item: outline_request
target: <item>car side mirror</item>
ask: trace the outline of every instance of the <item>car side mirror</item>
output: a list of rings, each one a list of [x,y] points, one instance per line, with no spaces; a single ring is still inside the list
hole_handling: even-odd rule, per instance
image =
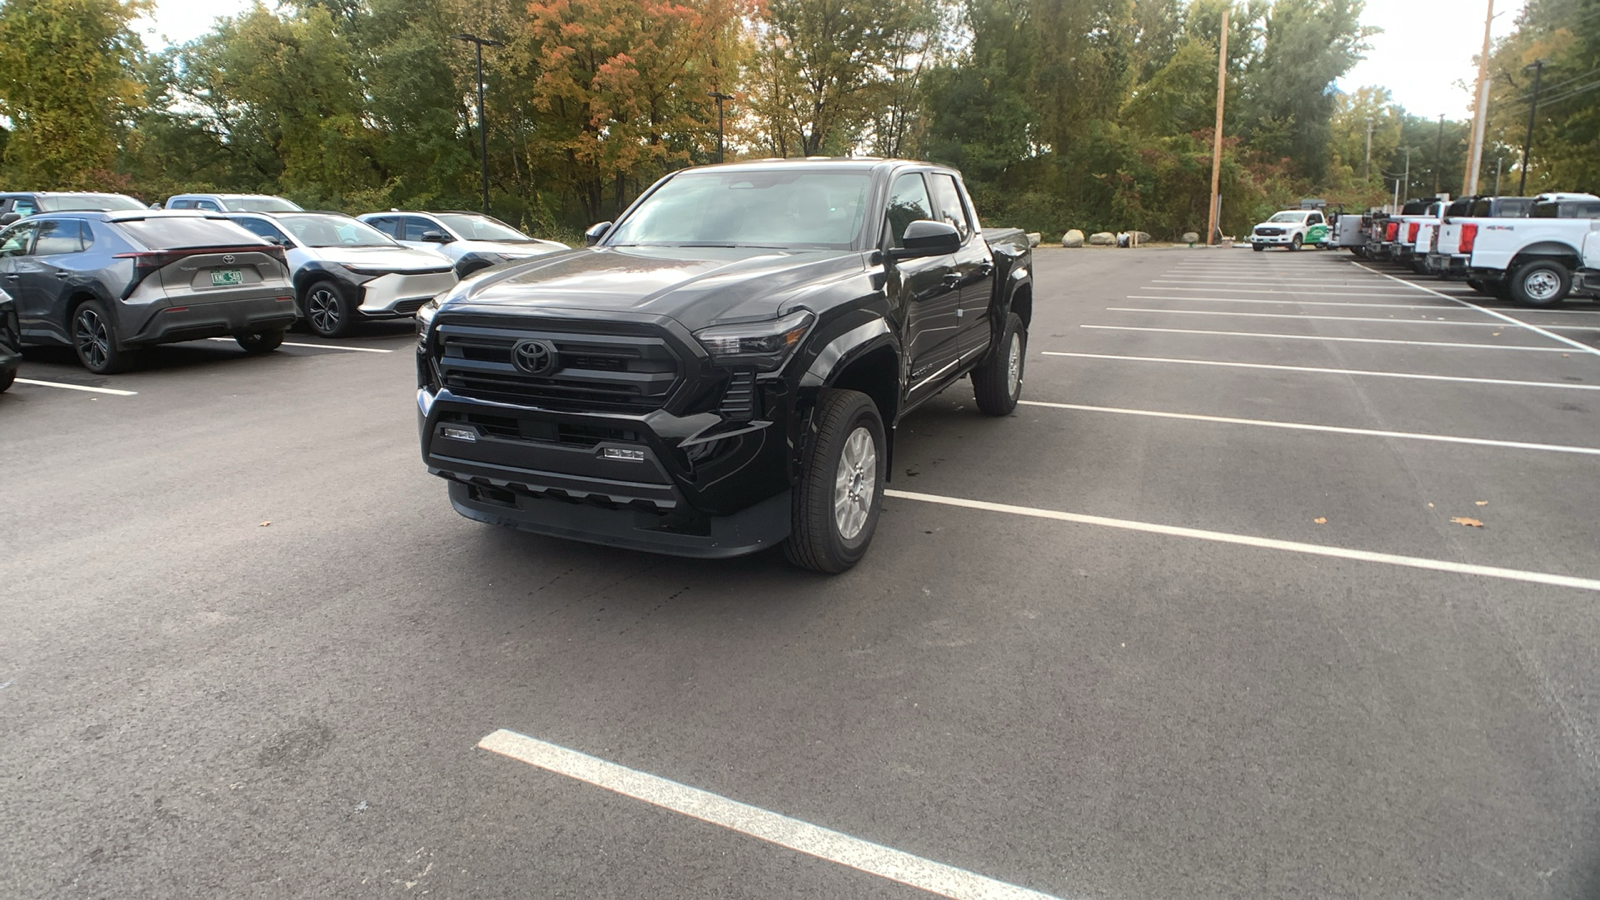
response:
[[[7,226],[21,219],[21,216],[17,213],[13,212],[10,212],[0,215],[0,227]]]
[[[605,221],[594,225],[584,232],[584,238],[587,246],[594,246],[608,234],[614,224],[610,221]]]
[[[961,241],[960,233],[950,223],[928,220],[918,220],[910,223],[903,234],[901,242],[903,246],[888,249],[886,256],[891,261],[947,255],[954,253],[959,249]]]
[[[421,238],[423,242],[442,244],[447,244],[453,242],[453,238],[445,232],[437,230],[430,230],[422,233]]]

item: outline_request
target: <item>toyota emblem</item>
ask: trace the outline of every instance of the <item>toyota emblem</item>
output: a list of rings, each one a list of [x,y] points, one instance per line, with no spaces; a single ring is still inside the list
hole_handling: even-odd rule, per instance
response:
[[[232,254],[222,256],[222,262],[226,264],[231,264],[235,261],[235,257]]]
[[[512,352],[512,360],[516,368],[530,375],[545,375],[555,370],[558,366],[558,354],[553,345],[546,341],[538,340],[524,340],[514,346]]]

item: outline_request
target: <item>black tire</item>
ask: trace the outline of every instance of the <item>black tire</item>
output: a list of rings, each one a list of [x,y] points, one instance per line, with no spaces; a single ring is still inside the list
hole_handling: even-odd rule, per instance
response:
[[[793,495],[791,533],[784,545],[785,556],[796,566],[826,573],[838,573],[848,570],[863,557],[871,541],[881,507],[887,460],[885,430],[878,408],[866,394],[848,390],[834,390],[824,393],[812,415],[812,435],[805,450],[800,478]],[[841,476],[845,479],[849,493],[838,497]],[[872,483],[864,483],[870,466]]]
[[[1483,282],[1474,278],[1468,278],[1465,283],[1474,291],[1481,294],[1488,294],[1492,293],[1488,286]]]
[[[1021,393],[1025,361],[1027,334],[1020,317],[1013,313],[1008,317],[1001,339],[988,359],[971,372],[971,377],[978,408],[987,416],[1009,416],[1015,408]]]
[[[1425,259],[1414,257],[1411,262],[1411,267],[1414,273],[1420,276],[1424,276],[1428,274],[1427,263]]]
[[[1303,236],[1296,234],[1292,238],[1288,249],[1292,252],[1302,250],[1303,242]]]
[[[281,344],[285,336],[285,329],[274,329],[259,332],[235,334],[234,338],[245,352],[252,355],[264,354],[276,350]]]
[[[4,372],[0,372],[0,393],[4,392],[12,386],[16,377],[16,369]]]
[[[1565,265],[1555,260],[1534,260],[1515,269],[1507,277],[1511,299],[1522,305],[1532,307],[1547,307],[1559,304],[1570,294],[1572,286],[1572,275]]]
[[[133,352],[120,347],[115,325],[103,303],[95,298],[84,302],[73,310],[70,331],[75,351],[81,364],[95,374],[113,374],[126,370],[133,362]]]
[[[1261,252],[1265,250],[1265,245],[1260,243],[1252,243],[1252,250],[1257,252]]]
[[[356,315],[354,307],[343,289],[334,280],[320,279],[307,285],[301,305],[304,319],[312,333],[328,338],[340,337],[349,333],[353,326]]]

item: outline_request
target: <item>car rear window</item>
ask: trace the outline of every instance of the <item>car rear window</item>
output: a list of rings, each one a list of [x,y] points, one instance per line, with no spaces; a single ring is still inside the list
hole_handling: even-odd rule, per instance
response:
[[[256,235],[227,220],[198,217],[174,216],[118,221],[115,226],[147,249],[175,249],[210,246],[235,246],[267,243]]]
[[[39,197],[41,208],[46,211],[88,211],[142,209],[146,208],[142,203],[130,197],[120,194],[65,194]]]

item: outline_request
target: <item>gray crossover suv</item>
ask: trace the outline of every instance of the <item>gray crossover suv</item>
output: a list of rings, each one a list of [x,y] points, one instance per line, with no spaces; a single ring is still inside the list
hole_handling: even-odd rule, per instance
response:
[[[72,345],[85,368],[103,374],[125,369],[139,346],[232,335],[248,353],[275,350],[297,315],[283,250],[221,217],[194,212],[127,211],[38,214],[0,231],[0,285],[14,297],[23,344]]]

